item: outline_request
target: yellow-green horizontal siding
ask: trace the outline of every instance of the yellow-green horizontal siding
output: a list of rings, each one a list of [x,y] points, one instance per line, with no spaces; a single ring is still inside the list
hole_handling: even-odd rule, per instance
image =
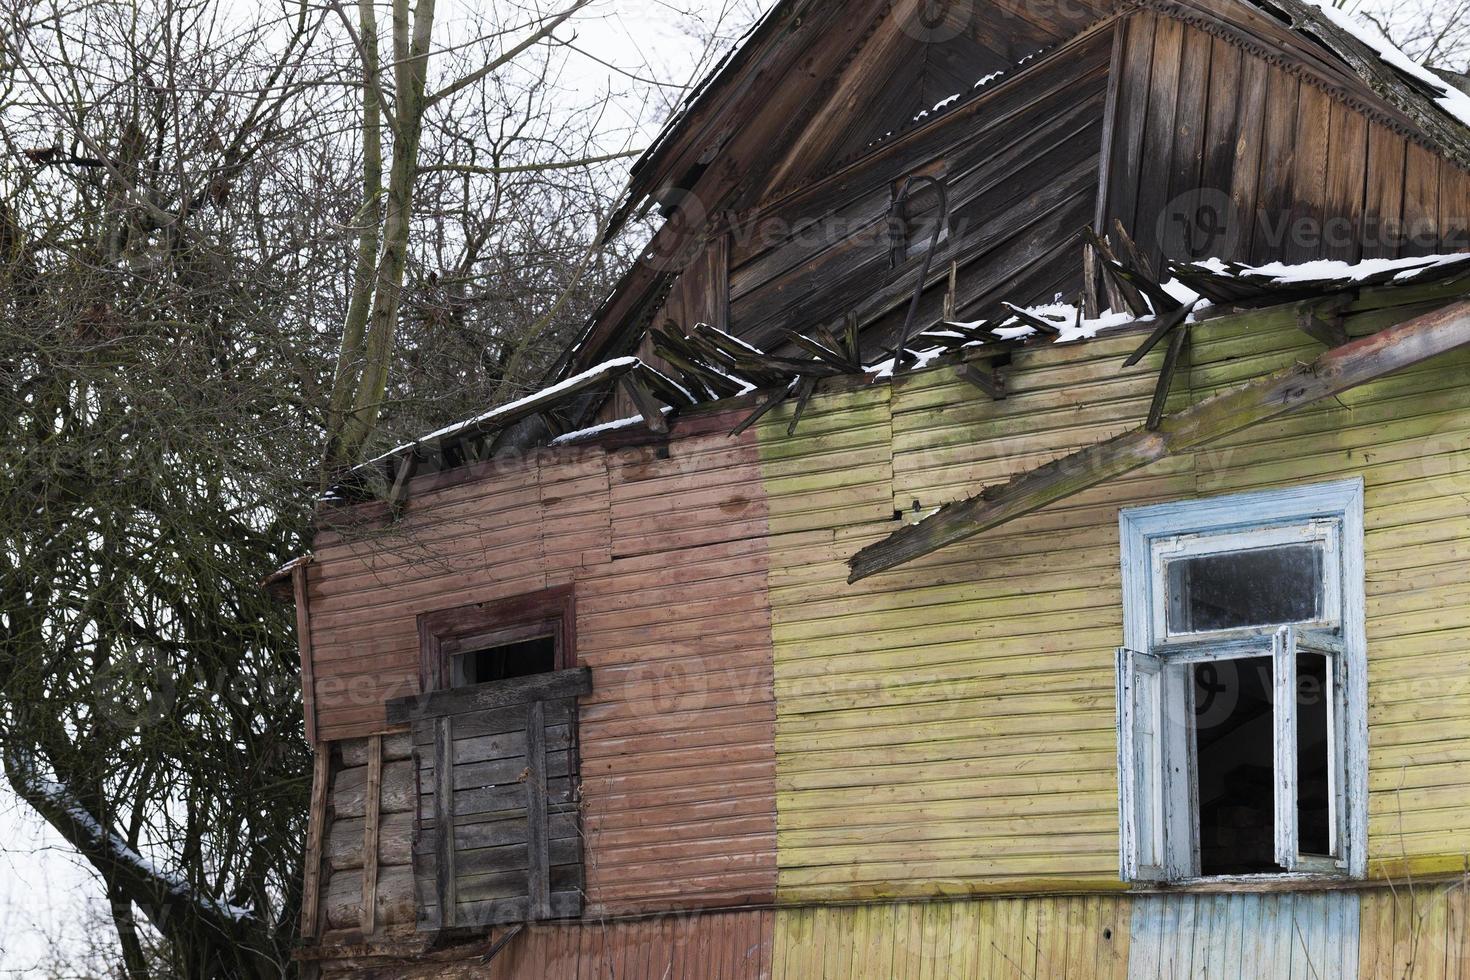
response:
[[[992,980],[999,977],[1032,980],[1208,980],[1465,980],[1470,977],[1470,909],[1464,881],[1437,884],[1319,892],[1040,896],[997,898],[936,898],[931,901],[781,909],[775,913],[769,976],[775,980]]]
[[[1201,452],[1169,458],[890,573],[847,586],[845,559],[915,515],[1140,424],[1152,396],[1159,354],[1126,371],[1121,361],[1141,340],[1136,334],[1021,353],[1008,373],[1009,398],[992,402],[947,368],[920,373],[888,386],[816,397],[793,438],[787,435],[790,408],[759,427],[772,530],[770,577],[776,687],[779,897],[791,902],[997,892],[1118,889],[1113,651],[1121,639],[1118,509],[1178,499],[1363,476],[1366,486],[1370,744],[1370,853],[1375,875],[1451,872],[1470,854],[1470,602],[1470,395],[1467,355],[1443,358],[1294,416],[1250,429]],[[1176,407],[1321,352],[1294,327],[1201,326],[1171,402]]]

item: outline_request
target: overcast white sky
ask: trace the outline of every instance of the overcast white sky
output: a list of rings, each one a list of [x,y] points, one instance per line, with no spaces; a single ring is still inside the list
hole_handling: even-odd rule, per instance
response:
[[[85,930],[91,926],[106,927],[101,908],[102,896],[96,880],[49,829],[0,788],[0,977],[38,977],[58,944],[69,951],[85,946]],[[730,6],[769,7],[771,0],[602,0],[595,18],[583,22],[577,31],[579,47],[612,64],[641,74],[650,63],[660,78],[687,81],[700,47],[691,35],[690,11],[711,19]],[[634,140],[652,138],[662,114],[661,107],[642,101],[620,105],[621,123],[634,130]],[[588,92],[627,91],[627,83],[611,71],[583,58],[576,69],[577,84]],[[1403,12],[1406,7],[1425,9],[1417,4],[1390,3],[1386,0],[1362,0],[1362,8]],[[88,905],[96,906],[99,916],[79,914]],[[1428,9],[1445,9],[1454,4],[1444,0]],[[474,10],[475,0],[460,0],[464,7]],[[255,0],[242,0],[253,8]]]

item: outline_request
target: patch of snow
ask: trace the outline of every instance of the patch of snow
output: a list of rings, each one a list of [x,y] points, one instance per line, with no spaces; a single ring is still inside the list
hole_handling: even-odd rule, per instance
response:
[[[1203,301],[1199,293],[1176,279],[1172,279],[1161,284],[1162,289],[1182,305],[1198,304],[1199,309],[1210,305]]]
[[[1350,34],[1370,48],[1388,65],[1440,93],[1434,100],[1441,109],[1463,125],[1470,127],[1470,96],[1448,84],[1408,57],[1375,27],[1358,21],[1345,12],[1321,0],[1305,0],[1342,30]]]
[[[371,460],[370,465],[409,451],[424,443],[454,436],[475,427],[486,425],[519,411],[530,405],[544,401],[554,400],[557,396],[579,385],[616,371],[634,369],[642,364],[638,357],[628,356],[607,361],[575,376],[507,404],[498,407],[477,417],[452,424],[423,436],[412,442],[403,444]]]
[[[1136,323],[1138,319],[1128,312],[1115,313],[1110,311],[1098,317],[1083,319],[1080,324],[1075,322],[1062,328],[1061,334],[1053,342],[1060,344],[1092,339],[1104,331]]]
[[[75,798],[63,785],[30,772],[20,776],[30,789],[64,811],[73,822],[96,843],[107,848],[116,860],[132,867],[144,876],[162,883],[174,896],[238,922],[254,918],[253,911],[200,894],[183,878],[158,866],[155,862],[133,849],[120,837],[100,824]]]
[[[552,447],[556,447],[609,433],[637,427],[644,424],[644,416],[639,415],[603,423],[576,431],[567,433],[551,440],[548,445]],[[665,415],[669,414],[674,410],[666,405],[662,410]]]
[[[1192,263],[1191,267],[1241,278],[1266,279],[1277,285],[1323,282],[1352,283],[1395,272],[1394,281],[1408,281],[1432,270],[1447,266],[1470,263],[1470,253],[1461,252],[1396,259],[1370,259],[1355,263],[1338,260],[1317,260],[1295,264],[1276,262],[1255,266],[1231,266],[1217,259]]]

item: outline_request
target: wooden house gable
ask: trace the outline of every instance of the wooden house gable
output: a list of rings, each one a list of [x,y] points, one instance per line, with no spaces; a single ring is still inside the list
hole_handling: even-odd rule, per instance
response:
[[[1043,5],[996,2],[939,5],[911,3],[780,4],[638,164],[621,222],[638,207],[659,207],[665,219],[644,256],[559,367],[565,375],[626,352],[652,359],[656,328],[681,332],[705,322],[765,349],[796,349],[790,334],[842,333],[855,320],[874,362],[894,346],[907,323],[914,334],[948,319],[976,321],[1016,305],[1074,301],[1081,288],[1080,232],[1121,222],[1152,264],[1210,256],[1255,262],[1395,257],[1464,247],[1470,132],[1437,105],[1422,82],[1391,74],[1355,37],[1337,32],[1299,0],[1270,5],[1242,1],[1150,0]],[[631,402],[603,408],[604,419],[635,414]],[[908,314],[921,276],[924,284],[913,319]]]

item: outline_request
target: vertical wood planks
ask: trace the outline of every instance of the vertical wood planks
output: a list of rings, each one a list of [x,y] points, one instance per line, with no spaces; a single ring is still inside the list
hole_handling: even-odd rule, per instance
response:
[[[551,917],[551,899],[546,759],[545,702],[538,700],[531,702],[527,709],[526,749],[526,775],[525,779],[527,815],[528,891],[529,915],[532,920],[544,920]]]
[[[1406,157],[1403,214],[1405,237],[1402,255],[1421,255],[1436,252],[1439,241],[1436,225],[1439,217],[1439,162],[1436,155],[1415,143],[1409,142],[1406,149]]]
[[[1114,75],[1116,112],[1108,163],[1106,215],[1122,219],[1153,261],[1161,255],[1157,240],[1165,204],[1170,204],[1167,247],[1175,250],[1187,232],[1200,242],[1194,252],[1253,262],[1375,258],[1470,247],[1470,229],[1453,227],[1470,223],[1470,199],[1470,174],[1371,119],[1336,95],[1222,38],[1169,18],[1135,13],[1125,22],[1126,36]],[[1209,191],[1229,192],[1232,220],[1217,223]]]
[[[950,978],[1037,980],[1041,978],[1081,978],[1107,980],[1126,977],[1128,954],[1128,898],[1078,896],[951,899],[925,902],[781,909],[776,912],[772,980],[866,980],[877,976],[897,980],[946,980]]]
[[[1326,238],[1323,257],[1357,263],[1363,256],[1365,198],[1369,156],[1369,123],[1365,116],[1334,100],[1331,105],[1329,145],[1332,151],[1327,154],[1326,192],[1323,213]]]
[[[1290,893],[1181,894],[1132,898],[1128,977],[1137,980],[1171,980],[1188,977],[1249,977],[1264,980],[1354,980],[1359,976],[1359,896],[1354,892]]]
[[[433,741],[435,793],[434,797],[436,877],[437,925],[446,929],[455,928],[457,904],[454,829],[454,796],[453,717],[443,716],[433,720]]]
[[[321,895],[321,876],[323,840],[328,819],[328,786],[331,776],[330,755],[332,746],[322,743],[314,749],[312,790],[308,825],[303,886],[301,931],[304,938],[316,938],[320,933]]]
[[[1263,134],[1257,193],[1258,212],[1250,258],[1257,263],[1279,258],[1284,250],[1292,218],[1294,200],[1291,187],[1291,178],[1295,168],[1297,111],[1301,86],[1297,78],[1274,66],[1268,69],[1263,121]]]
[[[383,754],[383,737],[379,735],[367,738],[368,749],[363,842],[363,907],[361,928],[364,935],[372,935],[376,929],[376,914],[378,879],[382,768]]]
[[[1293,219],[1281,258],[1290,263],[1309,261],[1319,257],[1324,250],[1323,229],[1328,215],[1325,207],[1328,195],[1327,180],[1329,145],[1335,153],[1347,152],[1347,148],[1331,144],[1332,101],[1326,93],[1311,84],[1301,84],[1298,92],[1297,119],[1294,138],[1295,149],[1290,183],[1291,215]]]
[[[1207,251],[1210,243],[1198,240],[1199,212],[1205,149],[1205,139],[1211,93],[1213,38],[1202,31],[1186,31],[1183,36],[1179,81],[1175,103],[1174,142],[1171,150],[1165,218],[1171,223],[1161,234],[1160,247],[1165,258],[1183,262],[1204,255],[1194,255],[1196,250]],[[1187,227],[1181,227],[1175,216],[1181,214],[1188,217]]]
[[[1147,121],[1155,34],[1158,17],[1144,11],[1129,16],[1120,28],[1125,34],[1122,64],[1116,76],[1110,78],[1109,85],[1117,91],[1112,97],[1117,106],[1113,129],[1114,134],[1107,192],[1107,213],[1130,229],[1135,227],[1139,186],[1138,176],[1142,168],[1145,125]],[[1112,226],[1109,219],[1099,231]]]
[[[1439,162],[1439,204],[1438,231],[1441,251],[1448,252],[1470,251],[1470,174],[1442,158]]]
[[[1366,177],[1364,258],[1397,258],[1400,252],[1400,238],[1404,212],[1404,181],[1407,141],[1379,123],[1370,121],[1368,129],[1368,167]]]
[[[1156,23],[1152,69],[1147,102],[1147,117],[1143,134],[1143,160],[1154,162],[1160,168],[1156,179],[1143,181],[1138,191],[1138,203],[1134,226],[1134,237],[1148,260],[1156,269],[1163,255],[1159,231],[1168,201],[1170,186],[1167,178],[1175,144],[1176,112],[1185,44],[1185,25],[1173,18],[1161,17]]]
[[[1235,117],[1234,157],[1230,191],[1235,227],[1232,254],[1226,257],[1241,261],[1250,257],[1259,200],[1259,173],[1263,151],[1267,88],[1270,67],[1264,60],[1242,54],[1240,91],[1238,107]]]

